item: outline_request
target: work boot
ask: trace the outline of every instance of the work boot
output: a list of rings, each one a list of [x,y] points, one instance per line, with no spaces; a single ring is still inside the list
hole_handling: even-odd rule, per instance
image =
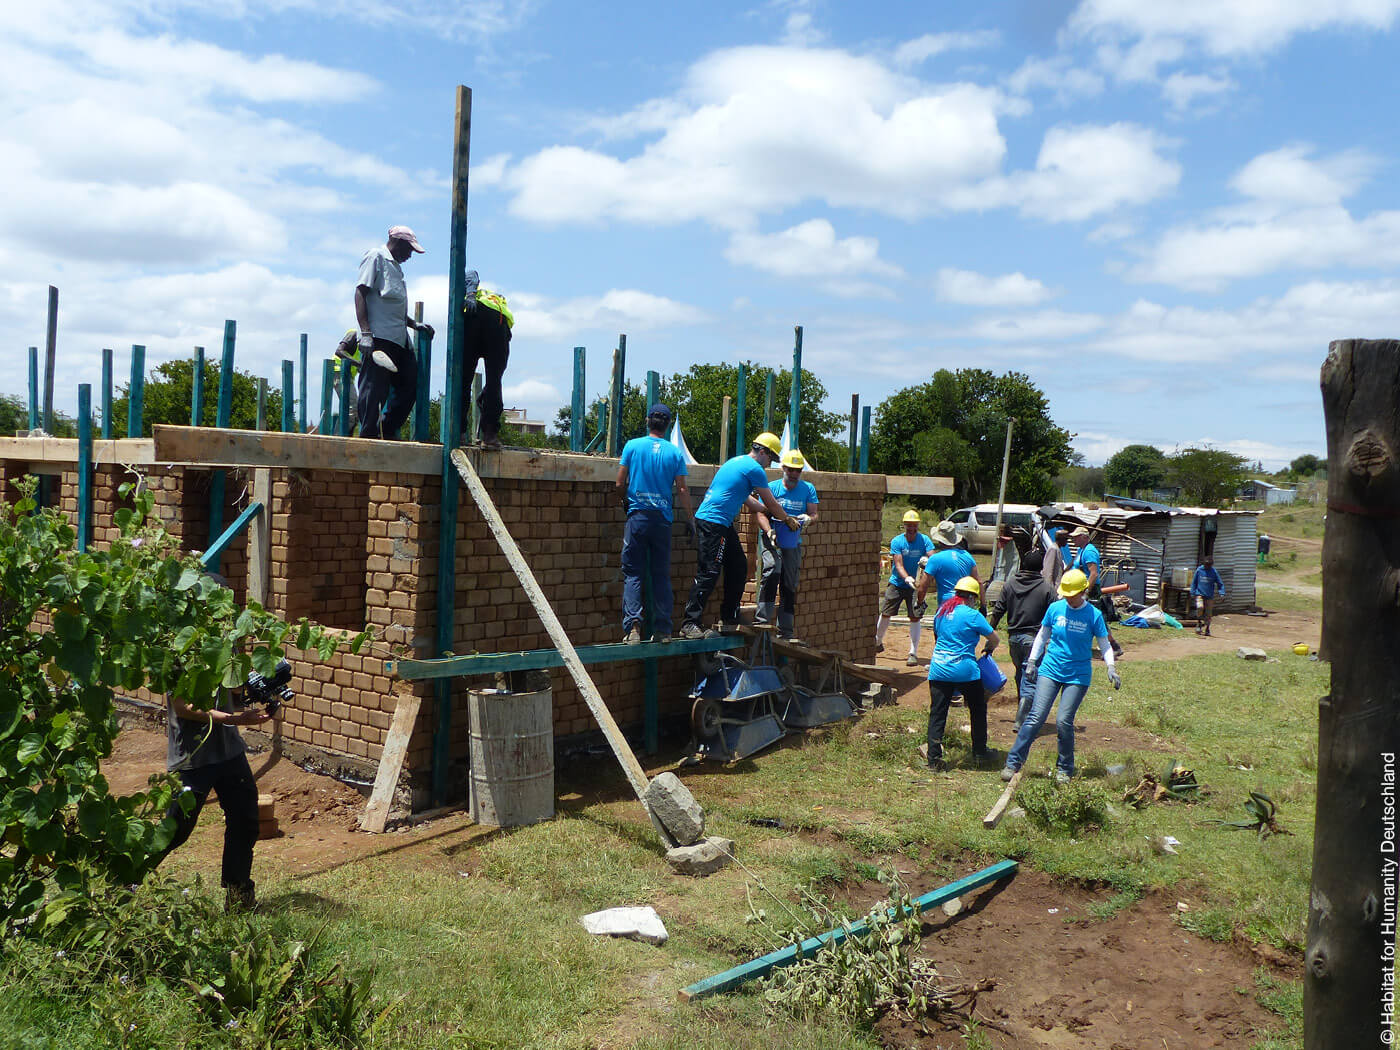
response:
[[[502,447],[498,432],[483,427],[482,432],[481,445],[485,450],[494,451],[499,451]]]
[[[636,645],[642,643],[642,638],[639,630],[637,626],[633,625],[626,633],[623,640],[625,644],[632,645]]]
[[[911,652],[906,659],[906,666],[915,667],[920,665],[920,661],[917,655]]]
[[[1006,765],[1001,772],[1000,777],[1003,782],[1010,782],[1017,771]]]
[[[875,645],[875,651],[877,654],[883,652],[885,648],[883,642],[877,641]]]
[[[689,640],[698,640],[706,637],[706,633],[698,624],[687,622],[682,627],[679,635],[682,639]]]

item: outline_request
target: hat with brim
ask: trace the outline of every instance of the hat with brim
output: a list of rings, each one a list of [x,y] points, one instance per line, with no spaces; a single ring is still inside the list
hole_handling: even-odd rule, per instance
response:
[[[1091,535],[1089,531],[1084,525],[1076,528],[1069,534],[1071,539],[1086,539]]]
[[[943,520],[935,529],[932,537],[937,544],[950,547],[955,546],[960,542],[954,523],[950,520]]]
[[[391,240],[400,240],[406,242],[413,252],[424,253],[425,249],[420,245],[413,230],[406,226],[398,225],[389,228],[387,237]]]

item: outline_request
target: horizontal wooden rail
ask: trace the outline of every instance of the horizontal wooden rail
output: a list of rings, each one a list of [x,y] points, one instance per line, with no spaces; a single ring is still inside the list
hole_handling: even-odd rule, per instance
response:
[[[386,672],[405,680],[420,680],[549,668],[566,666],[563,656],[557,649],[542,649],[510,653],[472,654],[424,660],[386,661]],[[716,637],[665,642],[645,642],[638,644],[614,643],[577,647],[576,651],[583,664],[596,664],[739,649],[748,644],[744,636],[722,635]]]

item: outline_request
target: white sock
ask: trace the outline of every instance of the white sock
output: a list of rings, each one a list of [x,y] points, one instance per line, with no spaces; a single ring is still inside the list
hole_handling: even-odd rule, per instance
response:
[[[882,644],[887,629],[891,621],[890,617],[881,615],[878,620],[875,638],[877,644]]]
[[[910,654],[916,656],[921,632],[921,624],[916,622],[911,622],[909,629],[910,645]]]

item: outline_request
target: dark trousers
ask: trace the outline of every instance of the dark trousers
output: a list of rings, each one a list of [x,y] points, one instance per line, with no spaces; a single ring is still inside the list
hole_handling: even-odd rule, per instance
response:
[[[186,814],[175,799],[165,815],[176,820],[176,834],[160,859],[184,843],[190,836],[211,790],[215,792],[225,818],[225,832],[222,859],[221,886],[250,891],[253,887],[251,872],[254,847],[259,831],[257,786],[245,754],[218,763],[177,772],[186,790],[194,795],[196,805]]]
[[[685,608],[685,622],[699,626],[709,598],[723,570],[723,586],[720,616],[722,623],[738,623],[739,607],[748,574],[748,562],[737,531],[732,525],[721,525],[698,518],[695,522],[697,533],[698,561],[697,570]]]
[[[776,624],[781,635],[788,637],[793,636],[795,621],[795,604],[798,593],[803,546],[784,548],[773,545],[764,536],[761,551],[761,581],[757,598],[756,623],[774,623],[774,599],[778,599]]]
[[[623,602],[623,632],[640,625],[643,614],[643,577],[649,573],[651,582],[652,634],[664,637],[672,632],[672,614],[674,599],[670,575],[672,524],[661,515],[644,511],[634,511],[627,517],[622,548],[622,567],[624,579]]]
[[[417,394],[417,355],[409,348],[384,339],[374,338],[372,355],[361,362],[357,393],[357,413],[360,423],[360,437],[397,439],[399,428],[413,411]],[[373,351],[385,351],[399,370],[393,374],[372,361]]]
[[[928,724],[927,748],[929,763],[942,759],[943,751],[942,743],[949,707],[953,697],[960,694],[964,697],[971,719],[972,750],[974,757],[981,757],[987,753],[988,736],[987,729],[987,706],[982,681],[978,680],[966,682],[946,682],[934,680],[929,681],[931,703]]]
[[[497,310],[479,304],[467,314],[462,375],[462,403],[465,411],[470,402],[473,378],[479,362],[483,364],[484,378],[478,405],[482,440],[495,441],[499,435],[503,407],[502,392],[502,378],[508,364],[511,332],[502,315]],[[476,435],[468,434],[468,441],[475,440]],[[463,418],[462,426],[465,433],[467,421]]]
[[[1015,670],[1014,678],[1018,697],[1018,708],[1015,720],[1017,730],[1029,711],[1035,690],[1023,691],[1023,670],[1032,650],[1037,631],[1008,633],[1008,648]]]

